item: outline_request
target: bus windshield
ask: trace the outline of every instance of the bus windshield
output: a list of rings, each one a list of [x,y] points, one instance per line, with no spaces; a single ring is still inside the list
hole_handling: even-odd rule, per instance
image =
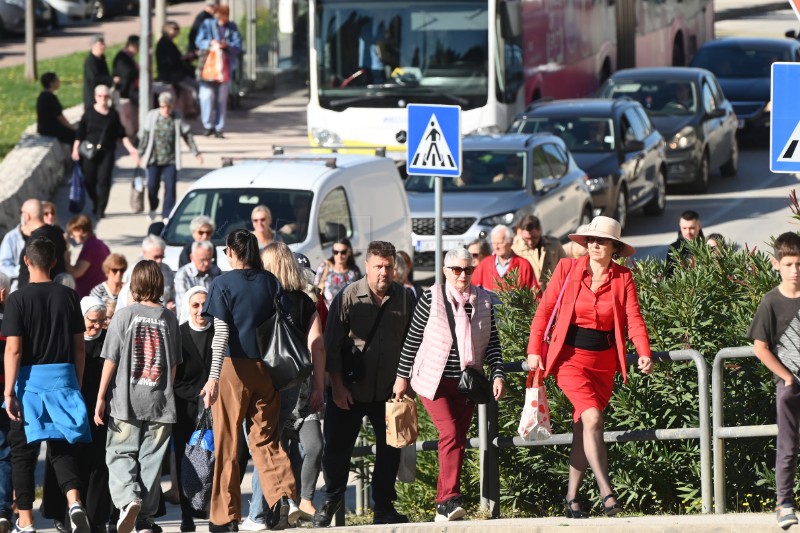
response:
[[[315,42],[317,53],[320,104],[327,109],[338,110],[348,107],[404,107],[405,103],[440,103],[443,95],[466,110],[487,104],[488,13],[486,0],[384,0],[371,2],[350,0],[320,0],[318,4]]]

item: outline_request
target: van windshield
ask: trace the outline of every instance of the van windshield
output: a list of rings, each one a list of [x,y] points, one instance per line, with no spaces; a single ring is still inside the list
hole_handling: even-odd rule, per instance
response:
[[[471,150],[463,152],[462,175],[454,179],[443,179],[443,189],[450,192],[503,191],[524,189],[529,179],[527,152],[523,151],[516,152],[488,150]],[[406,179],[406,190],[416,192],[433,192],[435,181],[432,176],[418,175],[412,175]]]
[[[306,238],[313,193],[303,190],[289,190],[254,188],[252,189],[200,189],[191,191],[185,196],[167,224],[164,233],[164,238],[168,245],[177,246],[185,245],[193,240],[190,229],[192,219],[200,215],[208,216],[214,221],[216,226],[212,241],[217,246],[223,246],[227,235],[232,231],[238,229],[247,229],[252,231],[251,214],[254,207],[262,205],[270,209],[272,216],[271,228],[288,244],[303,242]]]

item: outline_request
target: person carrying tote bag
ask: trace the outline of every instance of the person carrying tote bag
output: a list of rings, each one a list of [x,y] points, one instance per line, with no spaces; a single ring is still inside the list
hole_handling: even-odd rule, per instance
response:
[[[636,290],[630,270],[614,261],[617,257],[630,257],[636,250],[621,240],[621,226],[615,219],[598,215],[584,230],[568,236],[572,241],[588,249],[588,255],[574,261],[563,259],[558,263],[532,321],[527,352],[527,361],[530,369],[544,371],[544,375],[554,374],[557,384],[573,405],[573,438],[570,456],[569,480],[564,501],[564,513],[567,518],[587,518],[588,514],[583,511],[578,493],[587,469],[590,465],[597,480],[606,516],[616,516],[622,509],[611,486],[603,437],[604,425],[603,411],[611,398],[615,374],[619,371],[627,378],[626,351],[626,333],[639,353],[638,368],[644,373],[652,373],[651,351],[646,327],[640,313]],[[548,351],[544,357],[544,336],[549,318],[558,304],[558,311]]]
[[[475,405],[458,387],[465,369],[471,369],[482,376],[483,363],[488,363],[491,369],[491,393],[495,400],[501,399],[506,391],[500,344],[490,294],[485,290],[470,284],[473,271],[472,256],[465,248],[449,250],[444,259],[445,286],[434,286],[424,291],[416,305],[411,324],[405,339],[393,392],[396,399],[402,399],[413,390],[421,399],[439,433],[439,472],[436,501],[436,521],[449,521],[462,519],[466,513],[461,501],[460,476],[463,465],[467,433],[471,423]],[[452,307],[453,327],[449,325],[447,306]]]

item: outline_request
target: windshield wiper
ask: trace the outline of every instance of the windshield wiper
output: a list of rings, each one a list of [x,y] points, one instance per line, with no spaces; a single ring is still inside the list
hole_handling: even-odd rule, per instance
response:
[[[470,102],[468,99],[447,93],[435,91],[431,89],[418,87],[408,87],[406,91],[404,86],[382,85],[381,89],[392,89],[397,90],[394,92],[390,91],[370,94],[368,93],[353,97],[330,100],[329,105],[333,107],[343,107],[358,103],[366,102],[390,98],[406,98],[415,94],[427,96],[436,96],[463,106],[467,106]]]

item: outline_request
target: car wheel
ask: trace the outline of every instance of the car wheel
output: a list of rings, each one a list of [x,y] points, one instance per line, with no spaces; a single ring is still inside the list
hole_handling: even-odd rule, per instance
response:
[[[620,186],[617,196],[614,218],[620,223],[621,229],[624,229],[627,221],[628,211],[628,202],[626,190],[624,186]]]
[[[656,180],[655,189],[655,195],[651,201],[644,206],[644,213],[649,216],[656,216],[660,215],[665,211],[666,203],[666,182],[663,171],[659,170]]]
[[[739,155],[738,142],[734,136],[733,142],[731,148],[731,152],[730,159],[724,164],[720,168],[720,172],[723,177],[735,177],[738,171]]]
[[[704,151],[699,166],[692,188],[694,192],[700,193],[704,193],[708,191],[709,183],[709,168],[710,164],[708,151]]]

